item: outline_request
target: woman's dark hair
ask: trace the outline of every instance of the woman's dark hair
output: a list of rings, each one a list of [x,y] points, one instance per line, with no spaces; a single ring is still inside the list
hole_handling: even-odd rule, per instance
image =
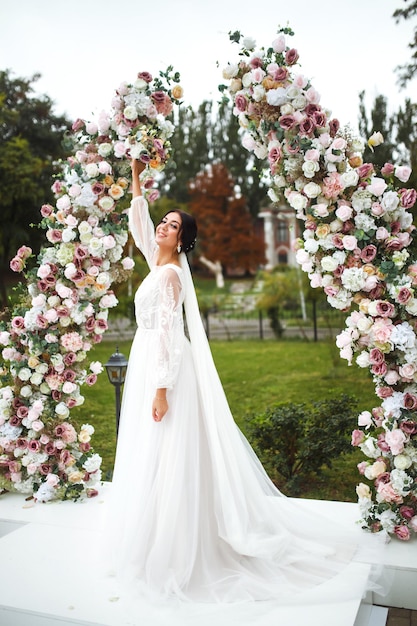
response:
[[[186,253],[190,252],[194,247],[196,242],[197,234],[197,224],[195,218],[191,215],[185,212],[178,209],[175,209],[168,212],[164,217],[171,213],[176,213],[180,215],[181,219],[181,226],[179,232],[178,237],[181,241],[182,245],[182,250]]]

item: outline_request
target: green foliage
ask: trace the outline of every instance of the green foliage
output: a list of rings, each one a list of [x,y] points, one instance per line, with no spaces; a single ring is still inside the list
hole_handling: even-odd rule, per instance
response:
[[[40,220],[39,208],[43,204],[53,200],[51,189],[52,178],[57,169],[57,161],[68,154],[62,146],[63,135],[71,123],[63,117],[55,116],[52,111],[53,103],[47,96],[34,96],[33,84],[40,76],[35,75],[28,79],[13,78],[9,71],[0,71],[0,184],[2,191],[0,198],[0,304],[7,304],[6,281],[11,277],[8,269],[10,260],[17,248],[25,244],[38,251],[44,236],[36,229],[31,228],[32,223],[37,224]]]
[[[295,495],[300,492],[303,479],[312,473],[319,474],[325,466],[331,469],[332,461],[341,455],[350,451],[350,435],[355,425],[356,407],[356,399],[344,394],[336,398],[321,400],[310,405],[305,403],[288,403],[274,406],[254,418],[250,425],[250,432],[263,462],[270,471],[278,472],[286,481],[286,491]]]
[[[411,58],[409,62],[399,66],[396,69],[398,76],[398,81],[400,88],[404,88],[417,73],[417,27],[414,28],[412,41],[408,44],[408,48],[412,51]],[[396,9],[393,16],[398,24],[401,18],[407,20],[416,16],[417,14],[417,4],[416,0],[403,0],[403,8]]]

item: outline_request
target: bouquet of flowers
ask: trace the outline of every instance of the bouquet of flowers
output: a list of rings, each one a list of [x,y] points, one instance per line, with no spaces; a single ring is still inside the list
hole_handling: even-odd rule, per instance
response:
[[[417,199],[417,191],[400,186],[408,181],[411,171],[407,165],[396,166],[387,162],[379,173],[372,164],[362,162],[366,143],[341,126],[320,103],[320,97],[307,78],[295,70],[299,56],[296,50],[287,46],[285,36],[293,34],[290,28],[283,28],[269,49],[257,48],[254,40],[244,37],[238,63],[229,63],[222,73],[230,86],[221,85],[221,90],[232,98],[235,113],[243,130],[242,144],[259,158],[268,160],[270,183],[269,197],[275,203],[283,196],[305,225],[303,235],[297,243],[297,261],[308,275],[312,286],[323,288],[331,305],[340,310],[357,309],[347,317],[347,328],[336,338],[342,357],[351,362],[356,351],[358,366],[369,369],[376,385],[376,393],[383,401],[381,406],[362,413],[351,441],[373,460],[360,463],[359,470],[371,484],[361,483],[357,488],[364,528],[396,534],[400,539],[408,539],[417,529],[417,290],[417,272],[411,249],[416,232],[410,211]],[[367,141],[372,150],[384,140],[381,133],[374,133]],[[232,42],[240,43],[241,34],[229,33]]]
[[[85,423],[78,431],[70,420],[70,410],[84,402],[81,390],[82,384],[93,385],[103,368],[98,361],[85,365],[87,354],[93,345],[101,341],[106,330],[109,309],[117,305],[117,300],[111,288],[113,284],[127,279],[135,263],[123,254],[128,235],[127,215],[122,206],[130,184],[128,159],[138,158],[147,164],[143,177],[149,201],[156,199],[155,174],[162,169],[170,155],[169,139],[174,127],[166,118],[182,94],[181,86],[165,87],[162,80],[178,82],[178,74],[171,76],[172,67],[154,81],[148,72],[141,72],[133,85],[124,83],[117,89],[110,114],[102,112],[97,122],[74,121],[72,142],[74,153],[63,166],[61,176],[51,185],[56,201],[54,206],[46,204],[41,207],[41,225],[46,231],[46,245],[41,249],[35,268],[25,271],[26,261],[33,256],[31,249],[23,245],[9,264],[14,271],[25,272],[28,290],[13,311],[9,323],[0,322],[0,342],[4,364],[1,370],[0,405],[0,488],[33,495],[37,501],[77,498],[84,493],[92,497],[101,478],[101,457],[93,451],[90,441],[95,428]]]

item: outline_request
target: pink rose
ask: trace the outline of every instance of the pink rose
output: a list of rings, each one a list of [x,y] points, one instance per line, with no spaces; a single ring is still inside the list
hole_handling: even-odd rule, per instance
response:
[[[353,210],[351,206],[347,205],[343,205],[339,206],[335,213],[336,213],[336,215],[340,220],[344,222],[348,220],[352,217]]]
[[[405,183],[408,181],[412,171],[410,167],[406,166],[397,166],[394,173],[397,178],[402,182]]]
[[[384,483],[382,482],[378,484],[377,490],[380,495],[382,499],[389,503],[393,503],[400,504],[403,502],[403,498],[397,493],[395,491],[390,483]]]
[[[360,179],[365,179],[369,177],[374,171],[374,167],[373,164],[369,163],[365,163],[356,169],[357,172]]]
[[[392,303],[387,301],[379,300],[376,304],[376,310],[378,315],[385,318],[389,318],[394,317],[396,312],[395,307]]]
[[[26,246],[21,246],[18,250],[16,255],[24,260],[25,260],[30,257],[31,253],[32,255],[32,250],[30,247]]]
[[[417,193],[415,189],[401,189],[400,192],[400,198],[401,204],[404,208],[409,209],[413,207],[416,201],[417,197]]]
[[[399,373],[402,379],[406,382],[412,382],[415,372],[415,368],[412,364],[406,363],[408,364],[401,365],[399,368]]]
[[[390,387],[385,386],[381,387],[377,387],[376,390],[376,394],[379,398],[384,399],[392,396],[393,395],[393,391]],[[385,370],[383,375],[386,374]]]
[[[383,179],[375,177],[371,179],[371,183],[368,185],[367,190],[371,193],[376,196],[381,196],[387,188],[387,184],[384,179]]]
[[[406,541],[410,539],[410,532],[407,526],[403,525],[396,525],[394,528],[394,532],[397,537],[401,540]]]
[[[15,272],[21,272],[24,268],[25,263],[23,259],[19,256],[15,256],[10,262],[10,269]]]
[[[72,130],[75,132],[77,132],[83,128],[85,124],[83,120],[79,118],[78,118],[73,122],[72,126]]]
[[[358,429],[354,429],[352,433],[351,445],[353,446],[357,446],[364,441],[365,437],[364,432]]]
[[[412,411],[414,411],[417,407],[417,396],[408,392],[407,391],[404,395],[403,400],[404,406],[407,410]]]
[[[412,530],[417,533],[417,515],[413,517],[412,517],[410,521],[409,525]]]
[[[372,348],[370,352],[370,361],[372,364],[381,363],[385,361],[385,359],[384,355],[380,349],[376,348]]]
[[[96,383],[97,379],[97,375],[93,373],[91,374],[90,374],[86,377],[85,381],[88,386],[92,386]]]
[[[369,263],[375,258],[377,251],[377,249],[375,245],[371,244],[364,247],[361,252],[361,258],[365,263]]]
[[[335,137],[336,133],[337,133],[340,127],[340,121],[335,118],[334,118],[330,120],[329,125],[329,133],[332,138]]]
[[[401,429],[396,428],[392,431],[387,431],[385,434],[385,440],[389,446],[393,455],[397,455],[403,452],[404,448],[404,444],[406,440],[406,436]]]
[[[289,115],[284,115],[279,118],[278,121],[280,125],[284,130],[288,130],[294,128],[295,125],[296,127],[296,119],[293,115],[287,114]]]
[[[52,243],[57,243],[61,241],[62,241],[62,233],[63,232],[58,229],[49,229],[46,234],[47,239]]]
[[[373,204],[372,202],[371,211],[372,215],[378,217],[382,216],[385,212],[385,210],[380,203],[376,202],[374,202]]]
[[[387,366],[385,362],[381,362],[383,363],[376,363],[371,367],[371,371],[374,375],[379,376],[383,376],[386,374],[387,370]]]
[[[411,299],[413,295],[410,289],[406,287],[401,287],[397,295],[397,301],[401,304],[406,304]]]
[[[351,235],[345,235],[342,240],[344,248],[347,250],[352,251],[356,249],[357,245],[357,240],[355,236]]]
[[[388,177],[393,173],[395,168],[394,167],[391,163],[385,163],[383,167],[381,169],[381,173],[384,177]]]
[[[407,520],[411,520],[413,518],[414,514],[414,510],[411,506],[402,505],[399,510],[400,514],[403,518]]]
[[[368,466],[368,462],[366,461],[364,461],[357,464],[357,468],[360,474],[363,475],[364,475],[365,471]]]
[[[299,55],[296,49],[293,48],[286,51],[285,58],[285,63],[290,66],[295,64],[298,61]]]
[[[411,420],[405,420],[399,424],[400,429],[408,436],[412,436],[416,434],[417,434],[417,423]],[[417,404],[417,399],[414,395],[413,397],[416,402],[415,406],[412,408],[415,408]]]
[[[246,111],[247,107],[247,98],[242,94],[237,94],[235,98],[235,105],[238,111],[242,112]]]
[[[280,35],[278,38],[273,41],[272,46],[274,51],[278,53],[280,53],[284,51],[286,46],[285,39],[284,35]]]

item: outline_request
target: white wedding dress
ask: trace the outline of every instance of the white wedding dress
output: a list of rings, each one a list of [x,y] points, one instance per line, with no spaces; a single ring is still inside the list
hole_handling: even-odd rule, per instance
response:
[[[157,266],[155,262],[157,247],[146,201],[136,197],[130,208],[130,229],[150,268],[135,297],[137,331],[132,345],[124,390],[110,508],[106,525],[106,539],[111,545],[112,568],[119,579],[131,584],[141,593],[167,598],[172,597],[200,602],[232,602],[273,599],[279,602],[303,602],[321,595],[329,601],[329,592],[323,584],[338,574],[352,559],[356,534],[341,523],[336,527],[328,520],[312,514],[281,494],[270,480],[249,444],[235,424],[213,362],[200,317],[187,259],[181,254],[181,267],[171,264]],[[156,387],[167,387],[168,412],[160,423],[154,422],[150,411]],[[184,332],[183,303],[185,308],[189,341]]]

